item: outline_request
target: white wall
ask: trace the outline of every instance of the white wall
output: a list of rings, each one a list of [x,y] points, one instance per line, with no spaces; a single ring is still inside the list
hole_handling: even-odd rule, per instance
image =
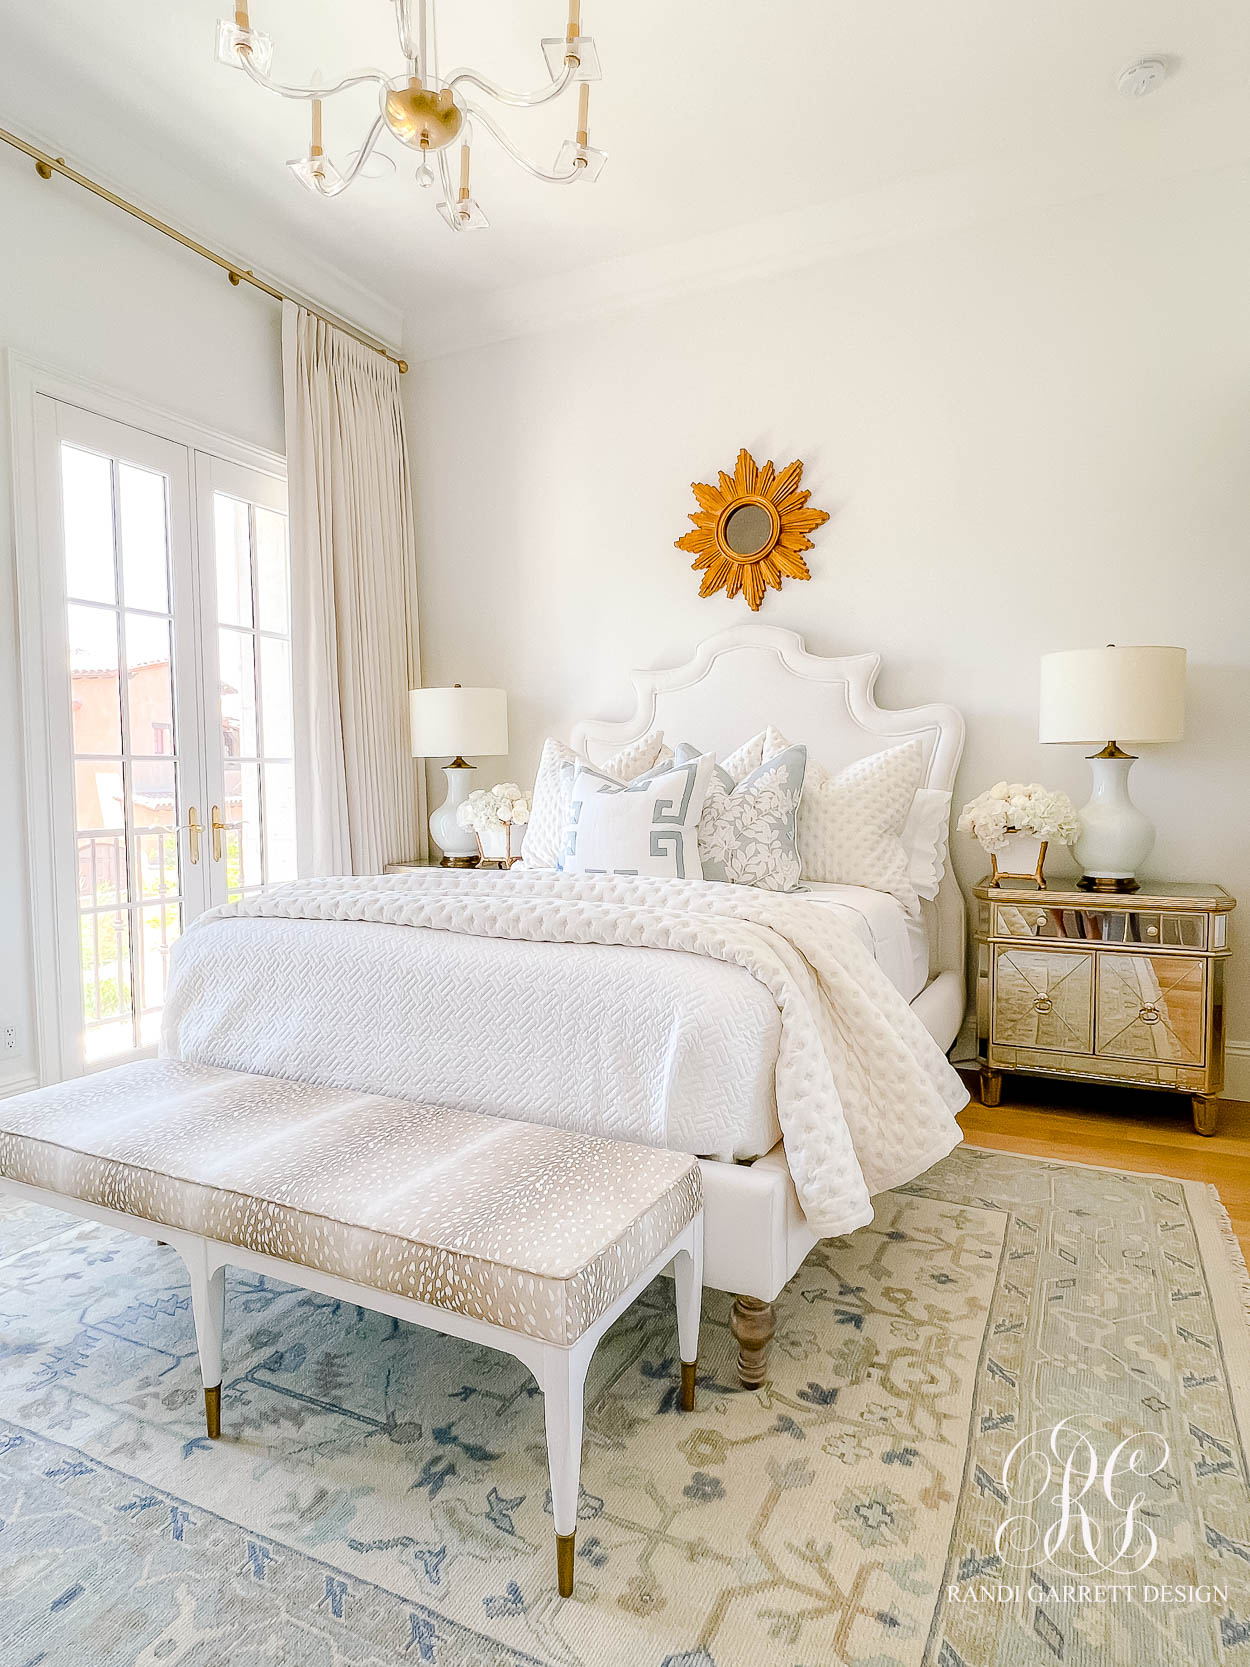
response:
[[[279,309],[272,300],[247,288],[230,286],[224,274],[63,180],[39,181],[31,163],[5,148],[0,163],[0,347],[272,450],[283,451]],[[0,1027],[17,1024],[20,1044],[16,1054],[0,1053],[0,1092],[24,1081],[35,1067],[17,684],[11,460],[7,393],[0,416],[3,432],[0,448]]]
[[[782,464],[801,455],[815,504],[834,513],[810,556],[814,579],[768,595],[760,618],[799,629],[815,652],[883,651],[882,703],[948,698],[966,713],[969,739],[958,791],[968,796],[1001,776],[1041,779],[1086,798],[1081,750],[1036,744],[1037,659],[1045,650],[1113,641],[1183,643],[1190,653],[1188,737],[1181,746],[1145,750],[1133,790],[1158,827],[1155,873],[1225,883],[1250,910],[1250,499],[1250,174],[1230,169],[1021,216],[939,239],[909,243],[430,362],[407,379],[418,488],[422,662],[429,682],[500,682],[510,690],[514,776],[531,780],[542,737],[583,715],[622,716],[633,708],[625,670],[685,660],[696,640],[748,615],[742,600],[698,599],[696,576],[672,541],[689,526],[690,482],[731,466],[741,444]],[[1230,974],[1230,1035],[1250,1048],[1250,932],[1240,924]],[[957,869],[966,883],[985,867],[977,847],[956,839]],[[1230,1062],[1238,1091],[1250,1098],[1250,1055]]]

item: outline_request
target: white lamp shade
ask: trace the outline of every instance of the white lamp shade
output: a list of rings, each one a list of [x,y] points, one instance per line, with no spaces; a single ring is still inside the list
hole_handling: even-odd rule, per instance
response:
[[[454,686],[410,690],[411,749],[413,757],[434,757],[449,755],[501,756],[509,751],[506,692],[501,689]]]
[[[1183,736],[1186,650],[1167,646],[1112,646],[1052,653],[1042,657],[1039,708],[1039,740],[1045,743],[1175,742]]]

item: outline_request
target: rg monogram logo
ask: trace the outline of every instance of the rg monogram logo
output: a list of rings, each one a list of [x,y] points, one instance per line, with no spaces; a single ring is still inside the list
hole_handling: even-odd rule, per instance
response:
[[[1138,1573],[1152,1562],[1159,1544],[1142,1508],[1146,1493],[1134,1490],[1134,1482],[1157,1474],[1169,1460],[1169,1446],[1162,1436],[1145,1433],[1122,1440],[1101,1460],[1092,1440],[1065,1418],[1048,1431],[1038,1430],[1018,1441],[1005,1458],[1001,1482],[1010,1502],[1027,1508],[1007,1518],[995,1534],[995,1548],[1006,1568],[1044,1560],[1075,1574],[1118,1569],[1125,1573]]]

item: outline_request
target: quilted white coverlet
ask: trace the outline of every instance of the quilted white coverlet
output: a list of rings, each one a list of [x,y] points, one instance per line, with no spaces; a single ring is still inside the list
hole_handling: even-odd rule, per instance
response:
[[[928,1033],[848,925],[836,912],[805,907],[804,897],[696,882],[611,877],[446,875],[435,870],[386,877],[300,881],[207,913],[178,945],[165,1013],[163,1051],[177,1058],[194,1028],[197,980],[189,976],[201,934],[238,931],[240,954],[247,929],[255,920],[373,923],[516,942],[586,944],[679,952],[743,968],[768,994],[780,1018],[775,1068],[776,1110],[798,1196],[813,1230],[823,1235],[847,1232],[872,1219],[871,1195],[916,1177],[960,1142],[955,1113],[968,1099],[962,1083]],[[376,1050],[385,1037],[343,1035],[343,1050]],[[546,984],[516,991],[517,1001],[552,1002],[553,990]],[[485,1033],[475,1068],[489,1071],[490,1035]],[[332,950],[316,970],[333,988]],[[298,1075],[299,1037],[290,1036],[291,1075]]]

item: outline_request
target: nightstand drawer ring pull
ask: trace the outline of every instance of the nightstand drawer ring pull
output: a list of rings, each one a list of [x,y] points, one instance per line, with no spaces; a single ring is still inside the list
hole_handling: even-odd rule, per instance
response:
[[[1047,1014],[1051,1012],[1053,1008],[1053,1002],[1047,995],[1041,995],[1036,998],[1033,1003],[1034,1010],[1040,1014]]]
[[[1139,1019],[1148,1024],[1154,1024],[1160,1022],[1162,1016],[1155,1005],[1144,1005],[1139,1012]]]

